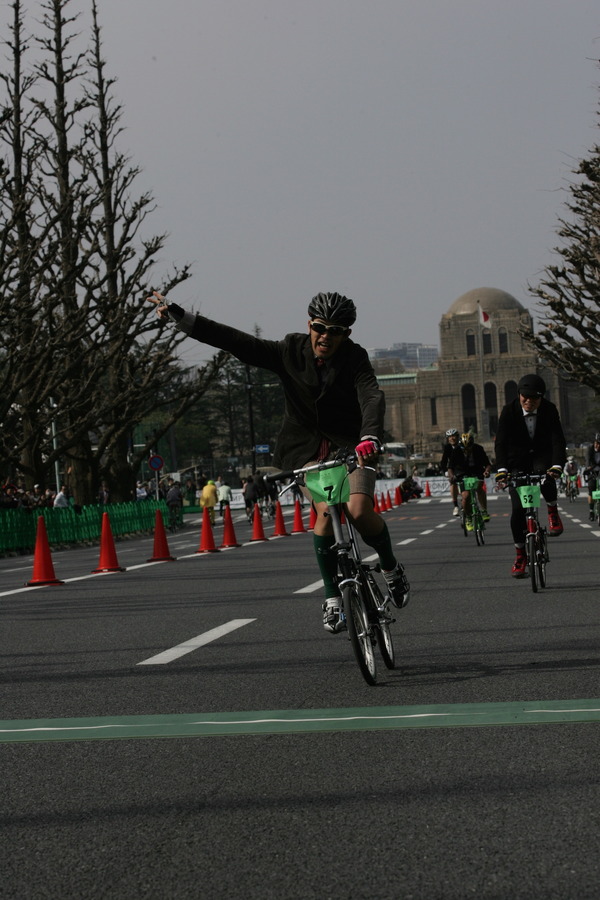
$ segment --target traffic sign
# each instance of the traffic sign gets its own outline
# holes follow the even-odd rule
[[[149,467],[154,471],[158,471],[164,467],[164,461],[162,457],[158,455],[154,455],[149,458],[148,463]]]
[[[256,453],[268,454],[270,451],[270,445],[268,444],[257,444],[255,448]]]

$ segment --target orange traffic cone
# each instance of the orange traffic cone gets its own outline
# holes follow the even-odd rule
[[[426,482],[424,497],[431,497],[431,493],[429,481]]]
[[[125,571],[125,568],[119,565],[115,548],[110,522],[109,514],[105,511],[102,516],[102,523],[100,547],[100,557],[98,566],[92,573]]]
[[[155,521],[154,538],[153,556],[147,560],[148,562],[159,561],[175,561],[177,557],[171,556],[169,548],[165,528],[161,511],[156,509]]]
[[[374,511],[377,513],[381,513],[381,506],[380,506],[377,493],[375,493],[374,496]]]
[[[220,546],[221,549],[225,548],[240,547],[241,545],[237,540],[234,529],[233,522],[229,505],[225,505],[223,515],[224,526],[222,542]]]
[[[27,586],[40,585],[53,585],[64,584],[64,582],[56,578],[48,540],[44,517],[40,515],[37,522],[36,541],[34,555],[34,562],[33,566],[32,579],[24,584]]]
[[[316,510],[313,504],[311,502],[309,519],[308,530],[314,530],[314,526],[317,519],[317,515]]]
[[[401,505],[403,501],[402,498],[402,493],[399,485],[396,488],[396,504],[397,506]]]
[[[264,541],[268,540],[265,535],[262,521],[262,517],[258,503],[255,503],[254,507],[253,524],[253,532],[251,541]]]
[[[292,534],[306,532],[306,529],[304,525],[302,515],[300,501],[296,499],[295,504],[294,521],[293,523]]]
[[[280,501],[277,501],[276,505],[275,522],[275,526],[273,536],[290,536],[286,529],[281,505]]]
[[[209,507],[205,506],[203,512],[203,516],[200,545],[196,553],[213,552],[218,552],[218,549],[215,545],[210,516]]]

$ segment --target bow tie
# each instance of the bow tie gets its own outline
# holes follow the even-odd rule
[[[534,412],[524,413],[524,417],[528,418],[537,415],[537,411],[532,411]]]

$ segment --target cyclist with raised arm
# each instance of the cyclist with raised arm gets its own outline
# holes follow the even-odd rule
[[[349,338],[357,310],[352,300],[338,293],[319,293],[309,303],[307,333],[290,333],[280,340],[266,340],[184,310],[155,291],[146,299],[155,304],[160,319],[173,319],[177,328],[196,340],[229,352],[244,363],[274,372],[281,380],[285,395],[285,407],[282,425],[275,447],[273,463],[283,470],[289,470],[334,457],[339,448],[355,447],[359,465],[349,476],[350,495],[346,512],[364,541],[378,553],[392,602],[400,609],[409,601],[409,585],[402,566],[395,557],[386,523],[374,510],[375,468],[382,447],[385,400],[365,350]],[[332,549],[334,542],[330,520],[324,515],[326,503],[315,503],[317,516],[313,531],[314,547],[324,584],[323,626],[330,632],[341,631],[340,610],[341,595],[337,583],[337,556]]]
[[[440,471],[448,475],[450,494],[453,505],[453,516],[459,516],[458,499],[459,491],[456,476],[448,471],[450,468],[450,462],[455,452],[459,447],[460,442],[458,429],[454,428],[450,428],[446,432],[447,441],[444,447],[443,454],[440,463]]]
[[[594,520],[594,501],[592,495],[594,491],[600,489],[600,433],[596,433],[594,437],[594,442],[588,449],[586,464],[583,475],[587,482],[588,488],[589,518],[590,522]]]
[[[505,483],[510,474],[524,474],[547,475],[541,485],[541,492],[548,506],[549,536],[559,536],[564,530],[557,508],[557,481],[561,476],[566,459],[565,439],[557,407],[545,398],[546,386],[544,381],[539,375],[532,373],[522,377],[517,385],[518,397],[503,408],[499,419],[496,442],[497,483]],[[525,546],[526,518],[518,493],[511,487],[510,492],[512,508],[510,524],[516,552],[516,559],[510,574],[516,578],[525,577],[527,564]]]
[[[450,455],[448,467],[448,475],[454,477],[456,485],[465,477],[477,478],[479,482],[477,489],[477,497],[481,509],[484,522],[488,522],[490,518],[487,508],[487,496],[483,487],[484,479],[490,474],[491,464],[484,447],[474,442],[474,436],[470,431],[462,434],[461,441]],[[462,490],[462,500],[465,516],[465,526],[468,532],[473,530],[471,503],[471,497],[468,490]]]

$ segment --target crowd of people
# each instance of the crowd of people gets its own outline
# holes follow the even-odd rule
[[[22,481],[16,483],[8,482],[0,487],[0,509],[20,509],[59,508],[71,505],[71,498],[67,487],[63,485],[58,491],[50,488],[43,488],[39,485],[34,485],[33,489],[27,489]]]

